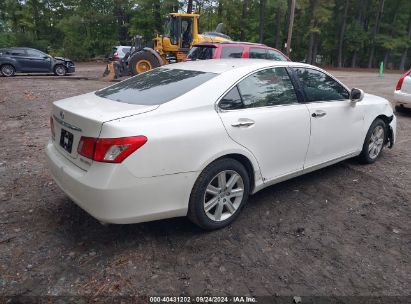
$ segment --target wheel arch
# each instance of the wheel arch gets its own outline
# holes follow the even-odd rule
[[[242,164],[245,168],[247,172],[250,179],[250,193],[253,193],[257,185],[257,182],[262,182],[261,172],[258,164],[256,160],[252,158],[252,156],[243,154],[239,151],[230,151],[228,152],[219,154],[205,162],[199,172],[199,174],[209,165],[214,162],[218,160],[226,158],[230,158],[236,160]]]
[[[389,145],[390,149],[393,145],[394,138],[392,137],[394,136],[392,131],[390,127],[390,123],[393,121],[394,117],[393,115],[389,116],[388,116],[384,114],[380,114],[374,119],[372,123],[376,120],[379,119],[380,119],[385,123],[386,127],[386,129],[384,141],[384,145],[390,142],[390,147]]]
[[[160,65],[160,66],[165,64],[164,63],[160,55],[153,49],[148,47],[144,47],[142,50],[150,53],[157,59]]]
[[[3,62],[1,63],[0,64],[0,69],[5,65],[11,65],[14,69],[16,73],[18,70],[15,64],[11,62]]]

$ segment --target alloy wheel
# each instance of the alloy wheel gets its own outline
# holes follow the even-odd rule
[[[384,128],[380,125],[378,125],[373,131],[370,138],[368,148],[368,154],[371,159],[373,159],[377,158],[381,151],[383,147],[384,141]]]
[[[223,221],[235,214],[241,204],[244,194],[244,182],[240,174],[232,170],[227,170],[219,173],[211,180],[206,189],[204,196],[204,210],[208,218],[214,221]]]
[[[65,68],[62,66],[57,66],[56,69],[56,74],[59,76],[64,76],[65,74]]]
[[[1,70],[1,72],[4,76],[9,77],[13,75],[14,73],[14,68],[12,66],[8,65],[4,65]]]

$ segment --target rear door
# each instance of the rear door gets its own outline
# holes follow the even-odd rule
[[[304,90],[306,96],[308,109],[310,113],[311,125],[311,130],[310,143],[304,168],[308,168],[334,160],[357,151],[361,148],[364,139],[361,137],[364,121],[364,107],[359,103],[352,103],[349,98],[350,96],[349,91],[335,79],[319,70],[303,67],[305,68],[295,68],[294,70]]]
[[[298,102],[297,96],[287,71],[285,67],[276,67],[262,70],[248,76],[231,89],[222,99],[219,103],[219,114],[230,137],[235,141],[249,150],[257,158],[265,182],[303,169],[304,162],[309,142],[310,130],[310,120],[308,111],[306,106]]]
[[[243,55],[245,55],[244,48],[241,46],[233,46],[227,45],[229,46],[223,46],[220,51],[220,55],[219,58],[229,58],[227,59],[236,58],[243,58]]]

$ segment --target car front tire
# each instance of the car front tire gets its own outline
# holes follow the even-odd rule
[[[8,64],[4,64],[3,66],[2,64],[0,71],[3,76],[7,77],[11,77],[15,75],[15,69],[12,65]]]
[[[213,230],[222,228],[232,223],[238,216],[245,204],[248,198],[250,189],[250,179],[247,171],[243,165],[236,160],[229,158],[224,158],[215,161],[205,168],[198,178],[192,190],[189,205],[188,218],[200,227],[206,230]]]
[[[67,71],[66,72],[66,68],[63,65],[59,64],[54,67],[54,74],[57,76],[65,76]]]
[[[360,160],[364,163],[370,164],[375,162],[380,156],[386,141],[387,127],[384,121],[378,118],[372,123],[368,131],[364,142],[362,151],[360,155]]]

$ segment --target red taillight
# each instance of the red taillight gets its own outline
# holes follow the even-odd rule
[[[119,56],[117,52],[115,52],[113,56],[114,59],[117,60],[119,59]]]
[[[55,137],[54,122],[53,118],[54,117],[50,116],[50,126],[52,138],[54,141]]]
[[[131,154],[142,146],[147,142],[147,138],[144,136],[133,136],[135,137],[113,138],[101,138],[81,137],[80,142],[78,148],[78,153],[83,156],[98,162],[120,163]]]
[[[401,77],[398,82],[396,86],[396,90],[401,90],[402,86],[403,83],[405,78],[410,74],[411,74],[411,69],[409,70],[404,74]]]
[[[85,137],[81,137],[77,150],[79,154],[87,158],[92,159],[94,158],[94,154],[96,142],[97,142],[97,138]]]

